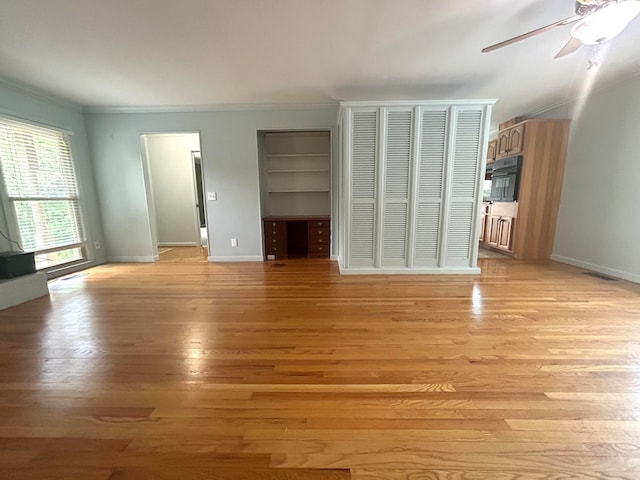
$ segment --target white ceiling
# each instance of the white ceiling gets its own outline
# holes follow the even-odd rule
[[[602,67],[586,72],[587,60],[593,58],[594,49],[584,47],[578,53],[559,60],[551,59],[570,37],[568,25],[489,54],[480,54],[480,48],[572,15],[574,0],[137,0],[1,0],[0,5],[0,76],[64,97],[85,106],[123,106],[198,105],[264,103],[312,103],[345,100],[499,98],[493,118],[503,120],[573,98],[596,79],[597,86],[640,71],[640,20],[636,19],[627,31],[604,47]]]

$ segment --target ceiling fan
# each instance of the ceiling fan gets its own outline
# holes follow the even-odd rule
[[[551,24],[487,47],[482,50],[483,53],[490,52],[534,36],[551,30],[557,27],[574,24],[570,32],[571,38],[557,54],[554,58],[560,58],[575,52],[583,45],[599,45],[611,39],[623,31],[636,16],[640,15],[640,0],[576,0],[575,5],[575,15]]]

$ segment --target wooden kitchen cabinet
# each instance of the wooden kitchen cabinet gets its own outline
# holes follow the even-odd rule
[[[548,259],[552,252],[567,149],[570,124],[570,120],[541,120],[533,119],[510,125],[499,131],[497,139],[497,159],[522,154],[522,165],[516,202],[498,202],[491,205],[489,219],[482,218],[485,230],[482,245],[513,254],[514,258],[531,260]]]
[[[497,150],[498,142],[497,140],[493,140],[488,143],[487,154],[487,163],[491,163],[495,161],[497,154]]]
[[[516,220],[518,213],[518,204],[515,202],[501,202],[490,205],[489,221],[487,222],[486,245],[507,252],[513,252],[513,242]]]
[[[490,246],[497,248],[498,247],[498,243],[499,227],[501,218],[498,214],[498,216],[490,216],[488,224],[488,231],[486,239],[486,243]]]
[[[507,128],[506,130],[499,132],[497,140],[497,147],[496,158],[504,158],[518,155],[523,152],[524,139],[525,123],[523,123]]]
[[[480,242],[483,243],[487,241],[487,235],[489,230],[488,226],[488,222],[490,214],[490,208],[491,208],[489,204],[483,204],[481,212],[481,221],[479,239]]]
[[[498,137],[496,141],[497,142],[496,153],[496,158],[499,158],[508,156],[509,144],[509,130],[504,130],[506,131],[499,132]]]
[[[503,250],[510,252],[513,252],[512,245],[513,229],[515,225],[515,219],[510,217],[504,217],[500,219],[499,230],[497,237],[498,241],[497,244],[497,248]]]

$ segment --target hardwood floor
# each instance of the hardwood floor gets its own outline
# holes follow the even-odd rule
[[[159,257],[159,262],[174,263],[208,263],[208,250],[206,247],[198,246],[173,246],[171,247],[158,247]]]
[[[378,480],[502,480],[639,479],[640,467],[640,286],[622,281],[608,281],[556,263],[536,264],[503,259],[482,259],[482,276],[340,276],[335,264],[324,260],[229,264],[164,263],[102,266],[50,284],[51,296],[0,312],[0,479],[143,480],[227,479]]]

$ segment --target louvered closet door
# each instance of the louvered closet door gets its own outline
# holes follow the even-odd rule
[[[448,125],[448,109],[425,109],[420,112],[420,131],[417,175],[418,179],[415,221],[414,266],[425,267],[437,267],[439,258],[444,179],[444,171],[446,156],[446,148]]]
[[[350,223],[348,227],[349,233],[349,266],[362,266],[373,267],[375,262],[375,226],[376,165],[378,133],[378,115],[377,110],[369,111],[356,111],[352,111],[350,153]]]
[[[472,241],[474,237],[476,213],[476,200],[478,177],[478,167],[480,160],[480,146],[483,111],[479,109],[466,109],[458,108],[455,114],[456,121],[453,145],[454,150],[453,157],[451,188],[451,198],[448,219],[446,254],[446,266],[470,266],[473,249]]]
[[[412,130],[413,126],[413,109],[387,109],[384,133],[385,137],[384,166],[384,188],[382,220],[382,266],[406,266],[409,198],[409,185],[411,162]]]

